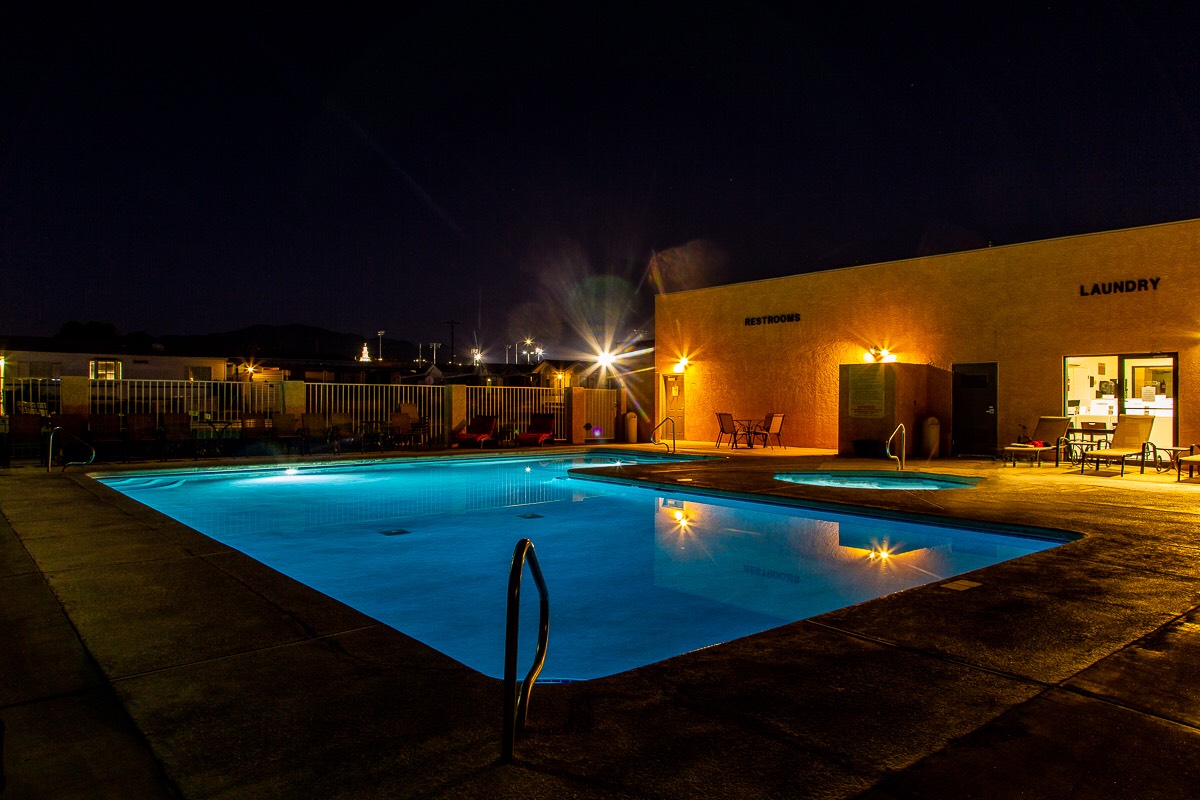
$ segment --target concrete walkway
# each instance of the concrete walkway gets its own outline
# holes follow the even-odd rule
[[[499,764],[500,684],[76,473],[50,474],[31,465],[0,470],[0,714],[6,728],[3,755],[8,797],[635,798],[1178,798],[1196,796],[1200,774],[1200,480],[1176,484],[1174,474],[1143,475],[946,460],[909,468],[985,478],[975,489],[931,493],[809,488],[772,479],[776,469],[887,468],[886,462],[837,459],[819,450],[721,451],[724,461],[624,467],[607,472],[647,485],[758,495],[820,505],[858,504],[895,513],[1059,529],[1084,535],[1078,541],[968,575],[975,587],[958,591],[942,581],[604,679],[534,688],[528,735],[518,742],[515,764]],[[712,443],[686,443],[680,448],[715,455]]]

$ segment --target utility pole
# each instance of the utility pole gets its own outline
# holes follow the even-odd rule
[[[509,351],[512,345],[505,344],[505,365],[509,364]]]
[[[455,349],[455,333],[454,335],[455,326],[462,324],[461,322],[454,320],[450,320],[445,323],[450,326],[450,346],[451,350],[450,355],[450,362],[451,364],[455,363],[456,350]]]
[[[432,363],[435,367],[437,363],[436,358],[437,348],[442,346],[440,342],[431,342],[430,344],[432,355]]]
[[[382,337],[385,335],[386,331],[380,329],[377,333],[379,339],[378,358],[379,362],[383,360],[382,351]]]

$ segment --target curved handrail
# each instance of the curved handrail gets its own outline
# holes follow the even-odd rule
[[[510,568],[508,592],[503,689],[504,693],[501,761],[512,762],[516,732],[524,729],[532,686],[544,665],[548,642],[549,603],[546,585],[531,541],[526,538],[517,542]],[[520,608],[519,599],[524,564],[527,558],[540,595],[540,618],[538,639],[534,662],[520,688],[519,697],[516,685],[516,668]]]
[[[54,439],[56,434],[62,434],[67,436],[86,447],[90,451],[90,455],[87,461],[75,461],[69,462],[64,459],[62,466],[63,473],[68,466],[87,466],[94,462],[96,455],[96,451],[94,447],[61,426],[55,426],[50,432],[48,440],[47,465],[47,472],[52,471],[54,448]]]
[[[896,461],[898,471],[903,471],[905,467],[906,439],[906,430],[904,424],[900,423],[888,438],[885,446],[885,450],[887,457]],[[899,457],[891,453],[891,444],[898,432],[901,437],[901,445]]]
[[[651,443],[655,438],[654,434],[661,428],[669,422],[671,434],[671,444],[668,445],[664,442],[654,442],[660,444],[662,444],[667,448],[667,453],[672,453],[676,452],[676,441],[675,422],[673,417],[665,417],[650,433]]]

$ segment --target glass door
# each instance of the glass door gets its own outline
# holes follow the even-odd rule
[[[1121,356],[1121,389],[1123,413],[1151,415],[1156,418],[1151,431],[1150,441],[1161,448],[1175,446],[1175,388],[1177,384],[1177,363],[1175,355]]]
[[[1069,356],[1064,361],[1065,411],[1072,421],[1071,428],[1113,427],[1119,414],[1143,414],[1156,416],[1150,439],[1157,446],[1175,446],[1175,416],[1177,377],[1177,354],[1115,354],[1097,356]]]

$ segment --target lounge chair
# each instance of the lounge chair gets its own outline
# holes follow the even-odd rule
[[[267,415],[263,412],[248,412],[241,415],[240,439],[240,450],[242,454],[263,453],[266,449],[266,442],[270,434],[267,424]]]
[[[273,439],[284,448],[286,452],[290,454],[294,444],[300,444],[301,435],[298,429],[296,417],[292,414],[280,414],[273,417],[271,431]]]
[[[323,445],[329,441],[329,428],[324,413],[308,412],[301,415],[301,422],[298,430],[301,446],[301,452],[305,454],[311,453],[313,443]]]
[[[1119,461],[1121,465],[1121,473],[1123,477],[1126,459],[1132,456],[1140,456],[1142,463],[1140,471],[1144,474],[1150,435],[1155,417],[1149,416],[1121,414],[1118,419],[1110,444],[1106,447],[1089,450],[1084,453],[1081,462],[1081,475],[1088,460],[1095,459],[1097,472],[1102,460],[1108,462]]]
[[[465,430],[454,435],[454,442],[460,447],[472,445],[482,448],[486,442],[494,441],[497,420],[497,416],[477,415],[472,420],[470,424]]]
[[[413,428],[413,417],[405,411],[397,411],[390,415],[388,435],[386,438],[387,446],[393,448],[412,448],[416,440],[417,435]]]
[[[46,433],[45,426],[46,418],[39,414],[31,413],[17,413],[8,417],[8,428],[7,445],[9,449],[5,455],[7,460],[19,450],[32,451],[37,457],[42,464],[46,456]]]
[[[360,452],[365,451],[364,439],[361,431],[356,427],[352,415],[343,413],[333,413],[330,418],[329,438],[335,453],[340,453],[343,447],[358,445]]]
[[[157,423],[156,415],[152,413],[130,413],[125,416],[126,440],[126,458],[128,459],[141,452],[157,450],[160,443],[160,430]]]
[[[738,438],[742,436],[748,436],[747,432],[738,426],[730,413],[717,412],[716,415],[718,420],[719,432],[715,447],[719,448],[724,437],[728,436],[731,449],[737,447]]]
[[[786,449],[781,440],[781,431],[785,416],[784,413],[774,412],[767,415],[763,422],[757,423],[747,432],[748,442],[752,445],[756,440],[761,440],[763,446],[775,447],[770,442],[770,437],[774,436],[778,445]]]
[[[198,456],[195,437],[192,427],[192,417],[186,413],[163,413],[162,418],[161,458],[165,459],[173,451],[190,452],[193,458]]]
[[[1188,451],[1188,455],[1179,454],[1175,461],[1177,472],[1177,482],[1181,479],[1182,467],[1187,464],[1189,472],[1189,480],[1194,476],[1194,470],[1196,466],[1200,466],[1200,455],[1196,452],[1200,445],[1192,444]]]
[[[126,444],[126,438],[120,415],[115,413],[90,414],[88,422],[88,441],[96,451],[97,459],[102,460],[110,453],[117,454],[123,460],[128,460]]]
[[[542,446],[545,442],[554,439],[555,429],[555,415],[551,413],[533,413],[530,418],[530,423],[527,429],[516,436],[516,442],[518,446],[529,445]]]
[[[1053,451],[1055,455],[1055,467],[1061,464],[1061,456],[1067,444],[1067,432],[1070,425],[1070,418],[1059,416],[1041,416],[1029,441],[1012,443],[1004,448],[1003,453],[1005,462],[1011,461],[1015,468],[1017,456],[1028,457],[1031,466],[1040,466],[1043,453]]]

